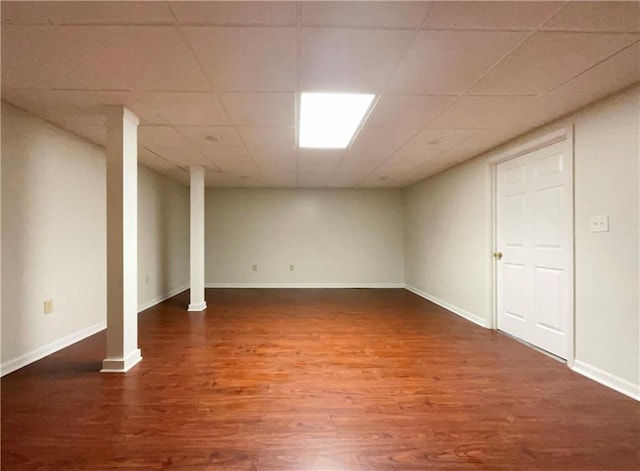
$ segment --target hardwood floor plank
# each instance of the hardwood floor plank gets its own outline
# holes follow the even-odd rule
[[[145,359],[126,375],[99,375],[106,334],[100,333],[7,376],[2,379],[2,470],[191,470],[296,471],[425,470],[637,471],[640,467],[640,408],[638,403],[570,371],[566,366],[499,333],[480,328],[404,290],[329,289],[325,290],[207,289],[207,312],[186,313],[186,292],[140,314],[140,345]]]

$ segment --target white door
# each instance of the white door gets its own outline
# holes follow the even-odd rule
[[[496,211],[497,233],[496,241],[498,329],[510,334],[562,358],[567,359],[569,343],[568,337],[573,307],[573,216],[572,143],[566,139],[497,165]]]

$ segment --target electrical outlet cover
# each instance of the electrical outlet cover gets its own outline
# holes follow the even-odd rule
[[[607,215],[603,215],[601,216],[593,216],[590,221],[590,230],[592,233],[597,232],[609,232],[609,220]]]
[[[45,314],[49,314],[53,312],[53,300],[45,300],[44,303],[44,312]]]

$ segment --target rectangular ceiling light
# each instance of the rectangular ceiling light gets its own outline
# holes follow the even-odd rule
[[[349,144],[369,110],[375,96],[371,94],[324,93],[301,93],[301,101],[299,135],[299,147],[304,148],[346,148]]]

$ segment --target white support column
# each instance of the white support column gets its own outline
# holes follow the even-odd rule
[[[108,107],[106,115],[107,121],[106,151],[107,189],[107,356],[103,363],[102,372],[126,372],[142,359],[138,343],[137,284],[137,130],[139,120],[137,116],[124,107]]]
[[[198,166],[191,166],[190,169],[190,303],[188,307],[188,311],[201,311],[206,309],[204,280],[205,268],[205,207],[204,205],[205,171],[204,167]]]

